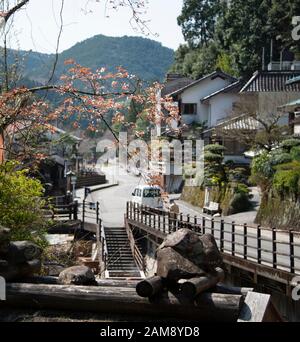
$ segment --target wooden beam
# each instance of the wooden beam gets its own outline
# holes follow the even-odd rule
[[[154,277],[149,278],[142,281],[138,283],[136,287],[136,291],[138,295],[145,298],[154,296],[161,292],[163,289],[163,282],[162,278],[158,276],[154,276]]]
[[[25,284],[7,284],[7,299],[4,303],[0,303],[0,308],[4,306],[32,308],[35,309],[46,309],[65,310],[128,314],[138,314],[142,316],[180,318],[198,321],[228,321],[232,322],[237,321],[243,301],[243,297],[239,295],[218,294],[206,293],[200,295],[195,302],[186,302],[181,298],[170,293],[166,293],[163,297],[156,298],[152,303],[148,300],[137,295],[134,288],[123,288],[107,287],[103,288],[95,287],[47,285]]]
[[[199,294],[216,286],[219,282],[223,281],[225,276],[224,271],[220,268],[216,268],[215,273],[200,277],[194,278],[187,280],[181,280],[179,281],[181,289],[181,291],[184,295],[188,297],[193,298]]]

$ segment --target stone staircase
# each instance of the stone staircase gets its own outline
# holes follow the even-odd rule
[[[124,227],[104,227],[108,256],[108,262],[107,266],[108,276],[111,278],[141,278],[141,272],[136,264],[132,254],[128,238],[126,231]]]

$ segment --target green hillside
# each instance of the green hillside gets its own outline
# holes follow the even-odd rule
[[[66,68],[64,61],[71,58],[81,65],[95,69],[101,67],[105,67],[112,71],[116,66],[121,66],[128,70],[131,74],[135,74],[141,79],[149,81],[162,81],[167,71],[173,62],[174,53],[171,49],[164,47],[159,43],[150,39],[135,37],[110,37],[99,35],[77,44],[59,55],[58,65],[57,65],[55,78],[58,79]],[[22,56],[24,67],[24,77],[33,81],[42,83],[48,80],[52,64],[54,60],[54,55],[49,55],[33,52],[26,52],[22,51],[18,53]]]

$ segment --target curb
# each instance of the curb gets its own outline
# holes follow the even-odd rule
[[[100,186],[97,188],[91,190],[91,194],[92,193],[105,189],[106,189],[120,185],[118,184],[120,183],[116,183],[114,184],[110,184],[106,186],[102,186],[102,187]]]

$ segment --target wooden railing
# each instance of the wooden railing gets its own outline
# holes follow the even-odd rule
[[[242,225],[234,222],[229,222],[219,219],[209,218],[205,216],[194,216],[170,213],[162,210],[154,209],[131,202],[127,203],[127,218],[167,235],[181,228],[188,228],[200,234],[210,233],[214,236],[221,252],[227,255],[241,259],[245,261],[250,261],[260,265],[270,266],[274,269],[288,272],[292,274],[300,274],[300,233],[292,230],[287,231],[274,228],[272,229],[259,226],[251,226],[246,223]]]
[[[79,206],[80,211],[81,215],[81,219],[84,224],[87,221],[92,221],[92,222],[96,221],[97,225],[99,223],[100,219],[100,207],[99,202],[95,202],[83,201]]]
[[[145,262],[143,257],[137,245],[136,244],[135,239],[131,230],[128,224],[125,219],[125,227],[129,241],[132,254],[135,261],[140,270],[141,271],[145,271]]]
[[[62,220],[66,219],[71,220],[78,220],[78,202],[74,202],[69,204],[49,205],[44,208],[47,212],[44,217],[50,218],[54,220]]]
[[[101,219],[99,219],[97,233],[96,231],[97,245],[98,250],[99,266],[100,273],[101,275],[107,270],[108,264],[108,251],[106,242],[105,233],[104,227]]]

